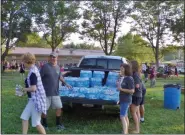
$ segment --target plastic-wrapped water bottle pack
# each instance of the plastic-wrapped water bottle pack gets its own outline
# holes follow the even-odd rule
[[[112,88],[116,87],[116,84],[117,80],[115,79],[107,79],[106,84],[107,87],[114,87]]]
[[[104,100],[111,100],[118,101],[119,99],[119,90],[118,92],[116,88],[108,87],[104,87],[104,91],[103,96],[104,94]]]
[[[100,86],[98,87],[102,86],[102,78],[91,78],[90,81],[90,86],[93,87]]]
[[[80,78],[92,78],[92,71],[81,70],[80,73]]]
[[[118,75],[120,75],[116,72],[110,72],[109,71],[108,78],[112,79],[111,78],[115,79],[114,78],[118,79]]]
[[[111,87],[116,87],[116,83],[118,79],[118,73],[114,72],[109,72],[106,82],[106,86]]]
[[[94,71],[93,74],[93,78],[104,78],[105,74],[104,71]]]
[[[64,77],[64,78],[66,82],[67,83],[73,87],[89,87],[90,86],[90,82],[89,78],[85,78],[71,77]]]
[[[89,78],[78,78],[77,80],[76,78],[75,87],[84,87],[88,88],[90,85],[90,83]]]
[[[68,96],[72,91],[68,88],[64,86],[62,86],[61,88],[60,86],[59,92],[60,96]]]
[[[71,89],[66,88],[68,87],[62,86],[60,90],[59,89],[60,95],[61,96],[76,97],[92,99],[96,99],[109,100],[118,101],[119,97],[119,92],[115,89],[117,88],[103,87],[96,87],[90,88],[78,87],[74,87]]]
[[[119,97],[119,93],[117,90],[116,86],[116,82],[118,78],[118,73],[114,72],[109,72],[105,86],[102,86],[102,80],[104,77],[105,73],[102,71],[94,71],[93,74],[93,78],[92,75],[92,71],[81,70],[80,74],[80,78],[74,77],[64,77],[65,81],[73,87],[72,89],[68,89],[67,87],[61,86],[59,87],[59,91],[61,96],[76,97],[92,99],[112,100],[117,101],[118,101]]]
[[[79,92],[84,94],[88,92],[87,91],[90,89],[88,88],[81,87],[80,89],[79,87]]]
[[[73,87],[75,87],[75,84],[78,78],[76,77],[64,77],[64,79],[66,82],[67,83]]]

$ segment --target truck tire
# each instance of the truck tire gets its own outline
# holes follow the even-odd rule
[[[94,105],[94,108],[100,109],[104,110],[104,106],[102,105]]]
[[[75,109],[83,106],[82,105],[81,103],[80,103],[72,103],[72,108]]]
[[[70,104],[65,103],[64,105],[63,103],[63,107],[62,110],[66,112],[70,112],[74,110],[73,109],[70,105]]]

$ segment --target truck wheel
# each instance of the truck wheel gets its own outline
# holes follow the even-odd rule
[[[68,112],[74,111],[73,110],[73,108],[68,104],[63,104],[63,106],[62,110]]]
[[[104,110],[104,106],[102,105],[94,105],[94,108],[100,109]]]
[[[80,103],[72,103],[72,107],[73,109],[77,108],[82,107],[82,104]]]

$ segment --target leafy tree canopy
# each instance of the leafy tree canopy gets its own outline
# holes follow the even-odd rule
[[[142,39],[142,37],[138,35],[132,35],[131,33],[127,33],[129,34],[123,36],[118,39],[117,47],[116,48],[116,52],[115,50],[114,55],[117,55],[125,57],[129,60],[136,60],[140,63],[146,62],[150,62],[154,61],[154,58],[151,47],[150,48],[149,43]]]
[[[49,46],[46,41],[41,37],[40,37],[38,33],[34,32],[35,33],[31,33],[27,35],[26,34],[25,40],[21,41],[20,39],[19,42],[16,43],[16,46],[19,47],[26,47],[24,46],[28,47],[32,47],[45,48],[50,48],[50,44]]]
[[[128,6],[130,2],[128,1],[89,1],[85,3],[86,8],[84,9],[83,16],[84,21],[82,24],[83,30],[81,31],[82,37],[83,39],[84,37],[84,35],[90,39],[88,40],[94,40],[99,42],[102,48],[102,49],[106,55],[111,55],[116,42],[117,34],[119,32],[122,21],[131,11],[132,9],[132,5]]]
[[[56,49],[54,48],[60,47],[62,46],[62,42],[67,38],[68,38],[70,34],[76,32],[78,29],[78,25],[77,25],[75,20],[79,19],[80,16],[79,15],[78,10],[79,6],[79,2],[73,1],[55,1],[49,0],[51,1],[30,1],[30,11],[34,16],[35,22],[37,25],[37,27],[35,27],[35,30],[39,32],[39,31],[44,32],[44,38],[49,45],[51,46],[53,52]]]

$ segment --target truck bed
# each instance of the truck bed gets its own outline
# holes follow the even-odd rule
[[[118,103],[115,101],[107,100],[95,99],[81,98],[75,97],[61,96],[62,103],[63,102],[68,103],[72,103],[87,104],[102,105],[115,105]],[[95,71],[103,71],[105,72],[105,76],[102,81],[102,87],[104,84],[105,86],[106,80],[108,76],[109,71],[113,71],[115,70],[101,69],[96,69],[90,68],[86,69],[77,67],[74,68],[66,69],[65,68],[63,76],[66,77],[70,76],[73,77],[80,77],[80,71],[82,70],[86,70],[94,72]]]
[[[93,99],[82,98],[72,97],[62,96],[61,98],[62,102],[69,103],[71,102],[74,103],[89,104],[104,105],[116,105],[117,104],[116,101],[107,100]]]
[[[65,69],[63,76],[66,77],[70,76],[73,77],[80,77],[80,72],[81,70],[85,70],[92,71],[92,73],[95,71],[101,71],[105,72],[105,76],[102,81],[102,86],[105,85],[106,81],[106,80],[108,76],[109,71],[117,72],[119,72],[115,70],[101,69],[90,69],[92,68],[87,69],[75,67],[76,68]]]

